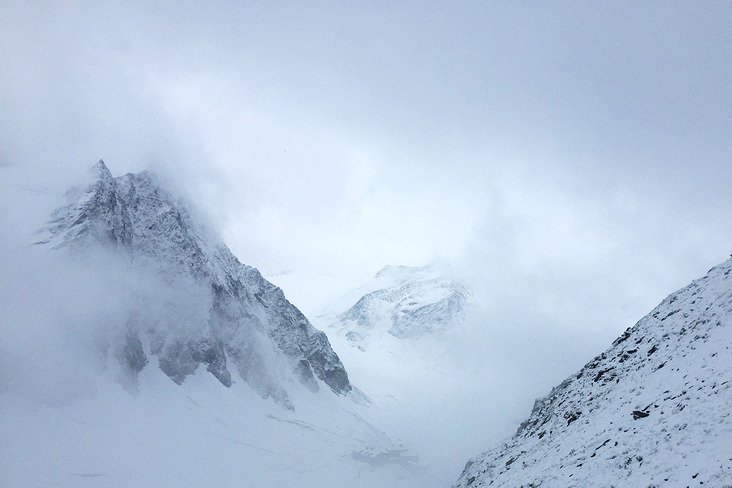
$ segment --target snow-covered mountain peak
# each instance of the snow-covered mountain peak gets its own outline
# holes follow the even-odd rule
[[[128,269],[159,283],[157,296],[132,295],[129,313],[112,333],[110,344],[129,382],[133,382],[140,370],[148,364],[151,356],[156,356],[161,369],[179,384],[201,364],[227,387],[232,383],[230,364],[238,374],[264,397],[271,397],[283,405],[291,406],[284,385],[293,374],[306,388],[316,391],[320,380],[338,395],[352,391],[347,373],[324,333],[315,329],[299,310],[286,300],[282,291],[263,278],[257,269],[242,264],[219,239],[192,218],[186,207],[162,187],[153,173],[143,172],[114,178],[101,159],[92,169],[95,180],[82,190],[69,193],[69,203],[53,212],[50,222],[40,232],[39,244],[83,256],[104,251],[128,263]]]
[[[111,181],[113,178],[112,174],[102,159],[101,159],[91,167],[89,172],[92,177],[96,180],[107,181]]]
[[[449,330],[462,323],[472,297],[471,293],[465,286],[442,274],[437,268],[429,266],[418,267],[396,266],[386,266],[378,272],[372,281],[351,295],[350,302],[344,299],[342,310],[332,311],[329,319],[330,327],[336,330],[358,348],[364,350],[369,346],[371,336],[387,333],[391,336],[403,340],[417,339],[424,336]]]
[[[614,341],[611,347],[553,389],[547,397],[536,401],[530,416],[507,442],[469,461],[456,487],[501,486],[583,487],[590,486],[724,486],[732,484],[732,417],[729,406],[732,401],[732,260],[728,260],[688,286],[670,295],[648,315]]]

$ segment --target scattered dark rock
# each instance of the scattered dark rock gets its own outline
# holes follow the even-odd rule
[[[567,421],[567,425],[569,425],[580,417],[582,413],[581,411],[577,411],[575,412],[565,412],[564,417]]]
[[[629,329],[627,329],[624,333],[613,342],[613,346],[615,346],[623,342],[629,338],[631,334]]]
[[[647,417],[650,415],[649,412],[637,410],[634,410],[632,413],[634,420],[638,420],[638,419]]]
[[[609,372],[613,369],[615,369],[612,367],[610,368],[609,368],[602,370],[599,371],[593,380],[594,382],[598,382],[603,376],[604,374]]]

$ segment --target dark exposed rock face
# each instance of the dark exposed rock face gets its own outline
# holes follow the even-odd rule
[[[126,365],[133,374],[139,373],[149,362],[143,348],[143,346],[138,334],[131,331],[128,331],[125,335],[121,361]]]
[[[732,443],[732,415],[729,408],[732,399],[732,259],[708,271],[707,275],[666,298],[659,306],[614,341],[611,347],[553,389],[547,397],[536,401],[529,417],[506,442],[468,462],[456,487],[491,487],[539,486],[544,487],[631,486],[732,486],[732,459],[729,454]]]
[[[47,226],[39,232],[45,235],[37,244],[83,252],[98,246],[128,258],[131,266],[153,273],[174,291],[198,289],[198,304],[186,303],[184,298],[172,299],[165,303],[175,317],[163,325],[135,311],[121,340],[117,355],[121,365],[134,377],[149,362],[143,344],[149,343],[148,353],[157,356],[160,367],[173,381],[180,384],[202,364],[224,385],[231,386],[232,380],[229,363],[233,364],[240,376],[264,397],[270,397],[289,406],[287,393],[277,379],[277,364],[284,363],[306,387],[314,391],[318,388],[316,377],[339,395],[352,390],[346,371],[324,333],[315,329],[299,310],[288,302],[281,290],[263,278],[257,269],[241,264],[225,245],[210,235],[194,221],[187,209],[161,188],[155,176],[147,172],[114,178],[101,160],[94,168],[94,183],[73,195],[71,203],[56,210]]]

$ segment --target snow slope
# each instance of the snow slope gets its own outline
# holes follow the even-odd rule
[[[139,395],[131,395],[115,384],[115,364],[110,364],[109,374],[98,376],[82,396],[66,404],[39,402],[29,397],[23,388],[12,388],[0,393],[0,486],[14,488],[147,487],[171,488],[202,487],[359,487],[389,486],[408,488],[430,486],[429,480],[424,478],[417,461],[363,418],[366,408],[323,390],[314,395],[301,385],[289,385],[291,397],[298,407],[295,412],[261,399],[252,389],[236,382],[228,389],[201,368],[178,386],[157,368],[145,368],[139,375]]]
[[[530,416],[506,442],[468,462],[455,487],[604,487],[721,486],[732,485],[732,317],[732,259],[710,270],[708,274],[668,297],[648,315],[614,341],[612,346],[558,386],[545,398],[537,400]]]

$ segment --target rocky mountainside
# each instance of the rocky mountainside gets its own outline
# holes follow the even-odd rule
[[[432,333],[449,330],[462,321],[471,298],[468,288],[428,266],[423,267],[387,266],[377,273],[372,283],[360,291],[359,298],[350,308],[330,319],[331,327],[343,334],[352,344],[363,350],[368,347],[372,333],[385,332],[399,339],[416,339]]]
[[[707,275],[668,297],[648,315],[614,341],[611,347],[552,390],[547,397],[536,401],[530,416],[508,441],[468,462],[455,487],[593,487],[732,486],[732,319],[732,259],[708,271]]]
[[[93,181],[89,186],[69,192],[70,202],[53,213],[37,244],[83,256],[98,251],[122,260],[129,269],[156,281],[154,294],[142,294],[131,304],[129,315],[116,335],[102,344],[104,354],[113,353],[119,361],[127,383],[134,386],[136,375],[156,356],[161,370],[179,385],[202,364],[224,385],[231,386],[232,380],[231,367],[264,398],[270,397],[288,408],[292,407],[283,383],[293,373],[302,384],[314,391],[318,390],[318,379],[337,394],[346,394],[352,390],[347,373],[324,333],[314,328],[298,309],[289,303],[280,289],[264,279],[255,268],[240,263],[227,247],[194,221],[188,209],[161,187],[154,174],[143,172],[114,178],[103,161],[93,167]]]

